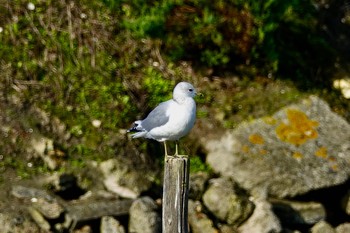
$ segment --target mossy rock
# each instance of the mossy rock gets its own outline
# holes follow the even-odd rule
[[[206,143],[208,152],[207,161],[215,172],[230,176],[246,189],[260,194],[281,197],[293,197],[314,190],[342,184],[347,180],[350,173],[350,126],[343,118],[332,112],[327,103],[315,96],[311,96],[297,104],[287,106],[271,116],[240,124],[236,129],[223,135],[221,139]]]

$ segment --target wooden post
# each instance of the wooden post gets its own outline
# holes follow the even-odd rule
[[[185,157],[180,157],[166,156],[165,160],[164,171],[163,196],[162,219],[162,233],[188,233],[188,197],[189,175],[189,158]]]

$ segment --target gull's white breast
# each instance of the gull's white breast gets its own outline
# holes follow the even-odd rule
[[[175,101],[171,101],[170,105],[166,111],[166,115],[169,116],[169,121],[165,124],[159,127],[154,128],[148,132],[148,137],[152,138],[159,141],[172,140],[178,140],[182,137],[189,133],[189,132],[193,127],[195,122],[196,114],[196,106],[195,101],[191,98],[186,98],[183,102],[179,103]]]

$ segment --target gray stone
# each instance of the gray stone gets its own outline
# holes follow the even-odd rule
[[[190,174],[189,181],[189,198],[195,200],[200,200],[205,190],[205,186],[209,178],[209,177],[208,173],[202,172],[196,172],[198,173]]]
[[[40,232],[44,233],[48,232],[41,229],[39,227],[36,223],[32,221],[30,216],[28,214],[20,212],[16,213],[17,214],[11,213],[4,213],[0,212],[0,232],[3,233],[23,233],[25,228],[25,233],[36,233]]]
[[[53,170],[57,169],[62,162],[61,160],[64,155],[64,153],[60,151],[56,151],[54,148],[53,143],[54,145],[53,140],[40,135],[36,135],[38,136],[33,136],[31,139],[31,146],[37,155],[39,155],[46,165],[52,170]]]
[[[91,227],[92,226],[86,225],[83,226],[78,229],[74,229],[76,230],[72,231],[72,233],[93,233],[93,231]]]
[[[250,192],[282,198],[305,194],[309,191],[341,184],[348,179],[350,172],[350,125],[342,118],[333,112],[327,104],[315,96],[311,96],[297,104],[284,108],[270,117],[266,117],[241,124],[234,130],[226,133],[219,140],[202,141],[208,152],[207,161],[214,171],[226,176],[231,176],[242,187]]]
[[[41,215],[41,213],[34,208],[29,206],[28,211],[32,218],[42,230],[49,231],[51,227],[47,220]]]
[[[202,212],[203,208],[202,204],[198,201],[189,200],[188,205],[188,219],[191,230],[192,233],[204,233],[202,232],[209,233],[217,233],[218,231],[214,226],[213,221],[207,217],[209,216]]]
[[[101,220],[100,233],[124,233],[126,232],[124,228],[115,218],[109,216],[105,216],[101,218]]]
[[[39,189],[31,187],[27,187],[19,185],[16,185],[12,187],[12,189],[11,194],[16,197],[20,199],[24,199],[28,202],[31,202],[32,206],[36,208],[39,212],[45,216],[46,218],[53,219],[57,218],[63,213],[64,209],[58,202],[54,195],[49,194],[44,190]]]
[[[203,201],[205,206],[219,219],[226,222],[231,225],[239,225],[248,218],[253,211],[255,205],[249,200],[247,195],[242,192],[239,188],[235,186],[234,182],[229,178],[218,178],[210,180],[210,184],[203,196]]]
[[[46,191],[39,189],[30,187],[26,187],[21,185],[16,185],[12,186],[11,194],[15,197],[21,199],[41,198],[50,202],[54,201],[55,198],[51,195],[49,195]]]
[[[321,221],[317,223],[311,228],[310,232],[313,233],[336,233],[335,229],[328,223],[325,221]]]
[[[272,207],[270,203],[263,199],[258,198],[253,200],[255,207],[253,214],[250,216],[248,220],[243,223],[242,224],[238,229],[240,233],[250,233],[254,232],[265,233],[277,233],[282,231],[281,225],[278,218],[276,216],[272,210]]]
[[[350,231],[350,223],[343,223],[336,227],[336,233],[349,233]]]
[[[161,233],[162,225],[161,221],[161,217],[158,211],[158,207],[154,201],[149,197],[145,196],[135,200],[130,209],[129,222],[129,232],[140,233]]]
[[[326,218],[326,213],[325,209],[321,203],[315,202],[302,202],[283,200],[271,200],[270,202],[272,203],[274,212],[279,218],[283,224],[290,226],[296,224],[300,225],[301,224],[311,225],[316,223]]]
[[[144,191],[148,190],[151,187],[152,183],[151,171],[142,170],[136,169],[131,165],[127,163],[123,163],[116,159],[111,159],[101,163],[100,168],[104,176],[104,184],[106,189],[117,194],[122,197],[135,199]]]
[[[218,224],[219,232],[220,233],[239,233],[238,229],[235,227],[230,225],[224,224]]]

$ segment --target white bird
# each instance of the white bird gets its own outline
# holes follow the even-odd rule
[[[149,114],[145,119],[135,121],[133,127],[128,130],[128,132],[137,132],[131,136],[134,138],[138,138],[142,137],[156,140],[160,142],[164,142],[165,155],[168,157],[166,141],[176,141],[176,147],[175,156],[178,156],[178,140],[189,133],[194,125],[196,117],[196,104],[193,98],[196,94],[196,91],[192,84],[185,82],[180,82],[175,87],[173,91],[173,98],[167,101],[161,103],[153,110]]]

